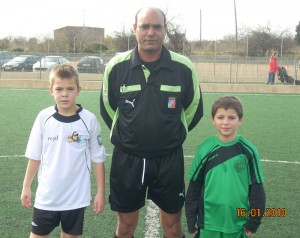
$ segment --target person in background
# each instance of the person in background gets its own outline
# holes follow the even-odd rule
[[[273,53],[270,59],[269,64],[269,69],[267,85],[273,85],[275,80],[275,76],[276,72],[280,69],[280,67],[277,63],[277,53],[275,53],[277,52]]]
[[[217,131],[217,134],[203,141],[198,148],[194,160],[188,173],[188,177],[190,181],[187,192],[185,207],[188,229],[190,233],[194,233],[195,237],[206,238],[242,238],[251,236],[258,228],[264,213],[266,200],[263,184],[264,180],[260,157],[256,147],[250,142],[242,136],[237,134],[238,128],[241,124],[243,120],[243,110],[241,102],[235,97],[231,96],[219,97],[213,104],[211,114],[212,122]]]
[[[114,237],[129,238],[133,236],[138,223],[139,211],[145,204],[145,198],[151,199],[160,209],[160,219],[165,238],[180,238],[184,237],[181,225],[181,212],[185,198],[184,171],[184,161],[182,145],[186,138],[188,132],[194,128],[203,116],[203,109],[202,100],[198,77],[193,63],[186,57],[166,49],[163,45],[167,30],[165,14],[160,9],[152,7],[146,7],[139,10],[136,14],[133,27],[137,42],[137,46],[134,49],[116,56],[108,63],[104,75],[100,103],[100,109],[102,117],[111,131],[111,141],[114,146],[110,176],[110,193],[109,200],[112,210],[117,212],[118,221]]]
[[[32,128],[25,155],[29,159],[22,189],[21,200],[23,207],[27,208],[31,208],[31,184],[38,171],[38,186],[35,199],[30,237],[33,238],[49,237],[49,235],[60,223],[62,228],[61,235],[62,238],[73,238],[78,237],[82,234],[83,230],[84,215],[86,207],[90,205],[91,197],[91,186],[90,182],[91,164],[93,160],[97,186],[97,190],[94,200],[94,213],[97,215],[104,210],[105,202],[105,180],[104,173],[105,149],[101,141],[100,130],[100,126],[95,115],[83,108],[75,102],[80,92],[79,77],[77,70],[73,66],[63,64],[54,67],[50,73],[50,92],[54,98],[56,105],[46,108],[39,113]]]

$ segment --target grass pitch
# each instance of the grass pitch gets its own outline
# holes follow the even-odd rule
[[[230,93],[241,99],[244,107],[244,121],[238,132],[256,145],[263,160],[262,164],[265,178],[265,186],[268,208],[285,208],[287,213],[286,217],[277,216],[264,218],[258,232],[252,237],[263,238],[291,238],[299,236],[300,230],[298,223],[300,210],[299,206],[300,190],[299,174],[300,170],[299,146],[300,138],[300,126],[299,122],[300,112],[300,95],[255,94],[257,95]],[[21,89],[0,89],[1,100],[0,107],[1,111],[0,116],[0,173],[1,177],[0,194],[1,214],[0,218],[1,230],[0,234],[2,238],[29,237],[32,209],[21,208],[20,195],[24,176],[27,164],[27,160],[24,155],[28,137],[35,118],[40,110],[54,104],[53,99],[47,90]],[[203,95],[205,116],[194,130],[190,132],[184,146],[186,170],[188,170],[198,145],[206,138],[216,133],[210,121],[210,110],[213,100],[224,94],[204,93]],[[88,208],[86,213],[83,238],[107,238],[112,237],[116,224],[116,218],[115,213],[111,211],[107,200],[105,211],[100,216],[93,216],[92,207]],[[109,141],[109,131],[99,115],[99,91],[82,91],[77,101],[85,108],[97,115],[101,125],[103,141],[108,155],[106,163],[106,198],[109,193],[109,175],[112,147]],[[143,238],[150,225],[146,221],[146,208],[141,210],[138,227],[134,237]],[[184,233],[188,236],[184,214],[182,218]],[[52,233],[52,237],[59,237],[60,229],[58,228]],[[33,199],[37,182],[35,179],[32,187]],[[158,228],[158,237],[162,237],[162,230]],[[93,193],[95,190],[95,185],[93,180]]]

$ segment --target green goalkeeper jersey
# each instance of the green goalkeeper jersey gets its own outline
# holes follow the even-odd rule
[[[191,167],[188,173],[188,178],[192,181],[199,181],[199,191],[200,200],[198,218],[198,226],[205,229],[218,231],[226,233],[233,233],[240,230],[249,218],[246,216],[239,216],[237,210],[242,208],[249,212],[249,189],[252,184],[262,184],[264,179],[259,155],[255,146],[240,135],[233,142],[225,143],[219,141],[217,136],[213,136],[202,143],[198,149]]]

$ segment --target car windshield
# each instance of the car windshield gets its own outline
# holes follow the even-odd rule
[[[18,56],[20,57],[16,57],[11,61],[16,62],[24,62],[25,61],[27,57],[26,57]]]
[[[102,63],[102,59],[100,58],[95,58],[85,57],[81,59],[80,59],[79,63],[88,63],[97,62]]]
[[[58,58],[56,57],[46,57],[41,60],[44,62],[57,62],[58,60]]]
[[[82,63],[89,63],[93,62],[93,59],[89,58],[86,58],[79,61]]]

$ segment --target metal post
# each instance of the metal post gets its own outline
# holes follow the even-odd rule
[[[248,62],[248,57],[249,51],[248,53],[249,49],[249,45],[248,38],[248,34],[247,36],[246,49],[246,65]]]
[[[294,84],[296,84],[296,80],[298,80],[298,71],[300,64],[300,57],[296,58],[295,57],[294,64]]]
[[[215,48],[214,61],[214,77],[216,72],[215,66],[216,68],[216,58],[217,44],[217,38],[215,41]]]
[[[74,62],[75,62],[76,48],[75,44],[76,40],[76,37],[74,37],[74,39],[72,40],[74,40],[73,44],[74,50]]]
[[[50,46],[49,39],[50,35],[48,38],[48,54],[49,56]]]
[[[230,71],[229,82],[231,85],[232,73],[232,56],[230,56]]]
[[[237,79],[238,77],[238,61],[236,61],[236,76],[235,83],[239,82],[238,81]]]
[[[281,42],[281,54],[280,57],[282,61],[282,59],[283,45],[283,35],[282,33]]]
[[[200,10],[200,39],[199,37],[200,46],[201,48],[202,36],[202,17],[201,8]]]
[[[39,73],[40,77],[40,81],[42,79],[41,66],[42,62],[41,64],[42,57],[40,60],[40,69]],[[48,54],[49,54],[49,53],[48,52]],[[45,63],[44,62],[44,64],[45,64]]]

